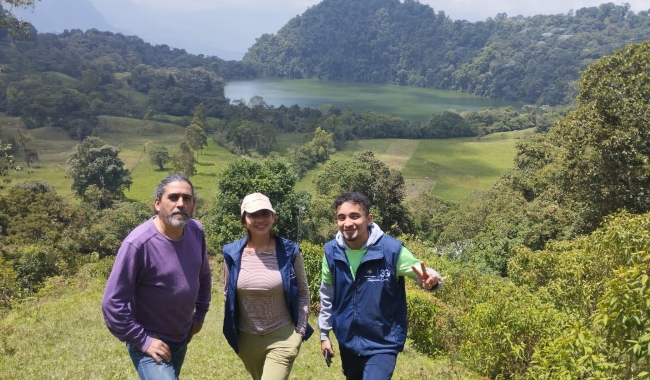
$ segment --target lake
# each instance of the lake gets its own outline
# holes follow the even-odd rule
[[[254,96],[261,96],[267,104],[277,107],[281,105],[289,106],[297,104],[301,107],[319,108],[324,105],[331,105],[343,109],[351,105],[360,113],[367,110],[386,115],[395,115],[409,120],[428,121],[432,114],[448,110],[459,112],[467,110],[478,110],[482,108],[512,106],[519,110],[523,104],[519,103],[481,97],[450,90],[389,85],[300,79],[263,78],[261,79],[229,82],[225,88],[225,96],[231,100],[243,100],[247,103]]]

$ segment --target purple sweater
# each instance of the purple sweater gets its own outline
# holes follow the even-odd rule
[[[133,230],[122,243],[117,255],[106,286],[102,302],[102,309],[105,322],[110,332],[120,340],[130,343],[144,352],[151,344],[154,334],[160,339],[176,342],[181,342],[188,336],[193,322],[203,323],[211,298],[211,274],[207,254],[207,248],[202,226],[198,221],[191,219],[185,227],[183,238],[176,241],[171,240],[159,232],[151,218]]]

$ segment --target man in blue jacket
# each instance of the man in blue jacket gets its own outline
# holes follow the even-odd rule
[[[321,353],[335,356],[328,334],[333,330],[338,340],[343,372],[347,380],[382,380],[391,378],[395,367],[397,355],[404,347],[407,331],[406,296],[404,281],[405,276],[416,279],[424,289],[431,290],[440,287],[443,281],[438,273],[417,259],[403,246],[402,242],[387,235],[372,220],[369,200],[364,194],[349,192],[341,195],[334,203],[339,231],[334,239],[325,244],[325,251],[322,263],[322,281],[320,290],[321,308],[318,322],[321,333]]]

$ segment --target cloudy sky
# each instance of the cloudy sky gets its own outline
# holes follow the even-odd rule
[[[451,19],[466,19],[470,21],[477,21],[492,17],[499,13],[506,13],[510,16],[522,15],[527,16],[538,14],[549,14],[566,13],[571,9],[575,10],[584,7],[596,6],[609,1],[591,0],[420,0],[420,2],[428,4],[436,11],[443,10]],[[136,4],[149,7],[164,8],[179,10],[215,10],[221,8],[244,8],[253,9],[270,8],[286,10],[287,14],[299,14],[303,12],[310,6],[317,4],[320,0],[281,0],[277,1],[257,0],[131,0]],[[650,0],[629,0],[627,1],[610,1],[618,5],[626,2],[631,5],[631,9],[636,12],[650,9]]]
[[[210,44],[226,50],[215,52],[201,46],[190,46],[188,36],[198,36],[201,32],[183,32],[176,29],[176,36],[163,35],[151,41],[158,43],[164,41],[171,46],[184,48],[193,53],[215,54],[227,59],[240,59],[257,38],[265,33],[275,33],[293,17],[302,13],[310,7],[317,4],[322,0],[152,0],[91,0],[96,6],[103,2],[105,15],[119,3],[131,2],[143,9],[170,12],[178,17],[180,13],[201,11],[203,16],[212,19],[208,22],[213,30],[210,41],[204,41],[203,46]],[[600,5],[608,0],[419,0],[429,5],[437,12],[442,11],[453,20],[483,21],[500,13],[505,13],[511,16],[532,16],[538,14],[565,14],[572,10]],[[634,12],[650,9],[650,0],[627,0]],[[120,11],[111,21],[115,23],[124,18],[124,13]],[[193,37],[191,41],[197,44],[201,43],[197,37]],[[612,0],[614,4],[623,5],[623,1]],[[180,22],[186,28],[193,27],[185,22]],[[148,37],[144,32],[137,30],[137,34]],[[174,36],[182,37],[178,42],[173,40]]]
[[[137,36],[150,43],[184,49],[191,54],[215,55],[228,60],[240,60],[259,37],[266,33],[276,33],[292,18],[303,13],[310,7],[317,4],[322,0],[39,0],[33,12],[29,10],[20,15],[32,23],[39,32],[60,33],[67,29],[79,29],[84,30],[92,28]],[[453,20],[483,21],[500,13],[505,13],[509,16],[531,16],[539,14],[565,14],[572,10],[600,5],[608,0],[418,0],[422,3],[430,5],[436,12],[442,11]],[[628,0],[632,11],[650,11],[650,0]],[[619,5],[624,1],[612,0]]]

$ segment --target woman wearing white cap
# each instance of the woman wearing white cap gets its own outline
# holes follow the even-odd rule
[[[246,195],[241,204],[241,221],[248,234],[244,238],[223,247],[224,263],[225,309],[223,332],[228,342],[238,355],[253,379],[262,380],[288,379],[294,361],[298,354],[302,341],[307,339],[314,332],[307,322],[309,307],[309,293],[302,253],[295,242],[275,235],[273,231],[276,215],[269,198],[260,193]]]

